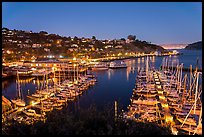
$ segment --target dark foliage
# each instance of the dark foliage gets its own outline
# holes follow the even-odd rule
[[[115,122],[114,115],[114,105],[106,105],[103,110],[99,110],[93,105],[86,109],[81,109],[75,112],[71,111],[66,108],[60,111],[54,111],[48,114],[47,122],[38,122],[31,126],[20,124],[14,122],[6,131],[2,132],[3,134],[18,135],[169,135],[171,134],[169,129],[159,126],[155,123],[145,123],[137,122],[130,120],[126,121],[120,117]]]

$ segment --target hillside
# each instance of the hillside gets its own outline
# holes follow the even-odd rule
[[[164,52],[167,50],[162,47],[158,45],[148,43],[143,41],[136,40],[133,42],[125,45],[126,47],[133,51],[143,52],[148,53],[156,51]]]
[[[84,57],[96,58],[107,57],[107,55],[112,56],[118,55],[123,55],[123,53],[128,53],[128,55],[134,53],[148,53],[157,51],[162,52],[168,51],[158,45],[152,44],[149,42],[143,41],[136,39],[136,36],[130,35],[125,39],[125,38],[108,40],[109,39],[101,40],[97,39],[94,35],[92,38],[85,38],[73,37],[67,36],[69,37],[62,36],[55,34],[49,34],[45,31],[36,32],[20,30],[11,30],[7,28],[2,28],[2,43],[3,57],[4,61],[15,61],[27,59],[25,60],[32,60],[31,57],[43,58],[51,55],[59,57],[60,55],[65,58],[69,57],[73,57],[86,58]]]
[[[200,42],[197,42],[190,44],[188,46],[187,45],[185,49],[192,50],[202,50],[202,41],[198,41]]]

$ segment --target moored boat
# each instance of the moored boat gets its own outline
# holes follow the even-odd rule
[[[127,66],[125,62],[123,61],[119,62],[121,63],[111,62],[110,63],[109,68],[113,69],[122,68],[127,68]]]

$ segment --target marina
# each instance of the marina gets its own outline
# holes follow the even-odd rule
[[[160,57],[152,56],[132,59],[128,59],[121,61],[117,61],[118,64],[122,62],[126,65],[118,68],[122,69],[113,69],[108,67],[114,61],[106,62],[99,62],[99,64],[105,64],[107,69],[101,70],[102,69],[89,70],[90,67],[94,67],[94,65],[90,65],[81,66],[82,69],[87,70],[79,72],[79,65],[69,65],[74,68],[64,68],[59,66],[54,69],[50,68],[39,69],[38,72],[40,72],[44,75],[30,76],[30,80],[26,77],[20,77],[17,69],[16,81],[17,93],[17,98],[9,100],[2,96],[2,100],[5,100],[6,107],[4,107],[2,115],[2,122],[5,123],[12,120],[29,125],[33,124],[38,121],[46,122],[46,114],[54,110],[61,110],[65,107],[70,107],[77,103],[81,104],[80,107],[87,107],[87,103],[90,104],[96,102],[100,103],[99,107],[103,106],[103,102],[113,101],[117,100],[129,108],[124,108],[125,112],[123,116],[126,119],[132,119],[136,121],[151,122],[155,122],[162,126],[166,126],[170,125],[173,134],[180,134],[181,132],[187,134],[202,134],[201,132],[202,126],[200,125],[202,116],[201,109],[202,111],[202,104],[200,98],[202,91],[199,85],[200,77],[202,77],[202,72],[195,72],[192,68],[188,76],[192,76],[188,81],[186,73],[182,74],[183,70],[183,64],[179,64],[177,58],[172,57]],[[108,94],[112,92],[112,83],[111,85],[107,83],[105,87],[96,88],[101,85],[95,84],[97,80],[100,83],[111,79],[111,74],[125,72],[126,78],[126,82],[131,81],[132,85],[120,89],[125,91],[129,88],[133,87],[133,92],[128,92],[124,92],[122,96],[116,98],[110,95],[105,98],[101,99],[94,92],[100,89],[103,94]],[[22,83],[23,78],[27,79],[27,82],[34,81],[37,85],[36,90],[24,96],[22,93]],[[163,67],[167,64],[172,64],[166,62],[171,62],[173,58],[175,59],[173,65],[176,65],[176,69],[171,69],[171,67]],[[95,94],[83,95],[87,91]],[[125,94],[127,99],[130,98],[130,102],[123,99]],[[107,80],[100,79],[105,76],[107,74]],[[195,119],[193,115],[197,115],[197,120]],[[156,64],[157,62],[161,62],[161,64]],[[73,109],[81,109],[77,107]],[[121,77],[120,80],[125,79]],[[107,86],[109,90],[106,91]],[[188,98],[183,98],[188,96]],[[136,79],[134,84],[135,77]]]
[[[2,113],[2,123],[7,122],[12,119],[18,121],[19,123],[24,122],[27,124],[30,124],[38,120],[45,120],[46,111],[47,112],[49,112],[55,109],[59,110],[70,101],[76,100],[77,96],[78,96],[82,95],[84,91],[88,89],[88,87],[92,86],[95,84],[96,80],[95,78],[89,78],[85,76],[79,76],[81,77],[77,77],[78,81],[73,81],[66,80],[61,83],[59,81],[59,84],[54,83],[53,87],[48,87],[48,84],[46,87],[48,88],[44,89],[40,90],[33,94],[26,97],[31,98],[31,102],[27,105],[20,97],[14,100],[10,100],[13,105],[13,109],[10,110],[6,112]],[[36,109],[40,110],[40,113],[36,113]],[[6,98],[4,97],[2,96],[2,98]],[[12,106],[10,103],[9,104]]]
[[[202,105],[201,96],[202,92],[201,83],[199,82],[202,78],[202,72],[194,71],[195,72],[190,71],[190,76],[184,75],[186,76],[182,77],[182,68],[183,64],[178,64],[176,70],[170,69],[167,67],[163,67],[164,63],[162,63],[162,70],[158,70],[154,69],[150,66],[148,60],[148,56],[146,59],[145,67],[140,70],[136,78],[136,84],[132,94],[131,103],[128,107],[128,111],[124,115],[125,118],[130,119],[137,121],[155,122],[163,126],[170,126],[173,134],[178,135],[176,134],[202,135]],[[187,76],[189,79],[189,83],[187,83]]]
[[[132,3],[126,2],[104,2],[100,3],[96,2],[81,3],[77,2],[46,2],[2,2],[2,135],[72,135],[128,135],[132,136],[145,135],[157,136],[164,135],[202,135],[202,30],[202,2],[166,3],[161,2],[151,3],[136,2]]]

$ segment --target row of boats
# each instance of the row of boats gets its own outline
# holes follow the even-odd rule
[[[202,99],[201,101],[202,88],[199,88],[199,75],[203,73],[199,72],[194,72],[194,76],[190,77],[191,81],[187,85],[187,74],[182,78],[182,64],[177,66],[177,70],[173,71],[167,69],[159,71],[151,68],[148,63],[148,59],[147,58],[145,68],[141,69],[138,73],[136,80],[136,85],[133,90],[133,94],[131,98],[131,103],[128,107],[128,111],[124,114],[124,118],[131,119],[136,121],[151,122],[155,122],[163,126],[170,126],[173,134],[195,134],[202,135]]]
[[[77,81],[64,80],[62,83],[56,83],[55,82],[53,86],[47,86],[45,89],[41,90],[37,90],[34,94],[26,96],[31,100],[29,105],[27,103],[20,98],[15,99],[11,100],[11,101],[14,106],[16,110],[7,116],[6,115],[7,120],[12,119],[20,123],[31,124],[39,120],[44,121],[46,120],[46,114],[51,111],[55,109],[57,110],[61,110],[64,106],[67,106],[68,102],[73,101],[79,96],[83,94],[89,87],[94,85],[96,82],[96,78],[92,75],[85,75],[83,76],[79,76]]]

